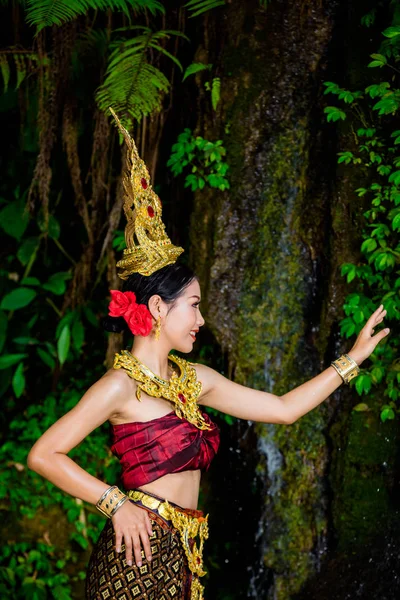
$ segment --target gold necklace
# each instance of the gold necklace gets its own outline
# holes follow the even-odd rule
[[[115,353],[113,369],[123,368],[131,378],[135,379],[137,383],[136,397],[141,402],[141,390],[152,397],[163,398],[173,402],[176,415],[180,418],[184,418],[198,428],[204,430],[208,430],[212,427],[206,422],[199,408],[197,401],[203,385],[197,379],[196,371],[190,363],[184,359],[171,354],[167,358],[179,367],[179,374],[174,371],[169,381],[165,380],[154,373],[136,357],[127,350],[121,350],[121,353]]]

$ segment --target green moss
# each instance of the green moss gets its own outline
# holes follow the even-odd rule
[[[342,440],[343,434],[339,421],[331,431],[335,446],[332,461],[331,483],[336,492],[333,501],[333,519],[336,532],[339,550],[347,551],[354,546],[366,543],[369,538],[380,531],[393,511],[390,498],[390,486],[391,474],[395,469],[398,428],[397,422],[388,422],[382,423],[379,418],[379,412],[371,410],[370,412],[352,412],[347,425],[346,440]]]

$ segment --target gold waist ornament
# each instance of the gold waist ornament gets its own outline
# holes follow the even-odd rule
[[[178,530],[183,548],[188,562],[188,566],[192,574],[191,591],[190,600],[204,600],[204,587],[198,579],[206,574],[203,567],[203,551],[204,541],[209,537],[208,522],[208,514],[204,517],[197,517],[191,516],[169,504],[167,500],[162,501],[149,495],[137,490],[129,490],[127,493],[128,497],[135,501],[140,501],[146,507],[157,512],[163,518],[172,522],[172,525]],[[194,540],[197,536],[199,537],[199,547]]]
[[[181,372],[174,372],[169,381],[155,374],[132,354],[127,350],[121,350],[121,353],[115,353],[113,369],[123,368],[131,378],[135,379],[137,383],[136,397],[141,402],[141,390],[150,396],[166,399],[174,403],[174,411],[180,419],[184,418],[201,430],[208,430],[212,427],[206,422],[199,408],[197,401],[203,385],[197,379],[196,371],[190,363],[184,359],[170,354],[167,359],[176,364]]]

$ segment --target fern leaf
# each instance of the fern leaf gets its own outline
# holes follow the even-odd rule
[[[149,10],[153,15],[159,12],[165,13],[165,7],[157,0],[27,0],[27,22],[31,25],[36,26],[38,32],[44,28],[53,25],[59,26],[65,22],[72,20],[79,15],[87,13],[88,9],[103,10],[109,10],[124,12],[129,18],[131,10],[139,12]]]
[[[191,0],[183,6],[186,7],[193,13],[188,17],[191,18],[197,16],[201,14],[218,6],[225,5],[225,0]]]
[[[192,63],[186,68],[182,82],[183,81],[189,76],[196,73],[206,69],[210,69],[212,68],[212,64],[199,63]]]
[[[151,43],[150,46],[155,49],[160,51],[162,53],[168,57],[174,62],[175,62],[181,71],[183,70],[183,68],[179,60],[174,56],[162,47],[158,45],[154,44]]]
[[[211,95],[212,105],[214,110],[216,110],[217,105],[220,99],[220,78],[216,77],[217,78],[213,78],[212,84]]]
[[[7,59],[4,55],[0,55],[0,69],[2,74],[4,85],[4,93],[6,93],[8,88],[8,84],[10,79],[10,69],[9,64]]]
[[[155,50],[169,57],[182,70],[180,62],[155,41],[164,38],[168,38],[170,32],[181,36],[181,32],[173,32],[169,30],[154,32],[149,28],[144,26],[125,27],[125,32],[132,29],[141,30],[141,34],[131,39],[114,41],[111,45],[112,51],[110,55],[104,82],[97,92],[96,97],[100,109],[107,113],[108,107],[112,106],[117,113],[128,115],[133,119],[140,120],[142,116],[161,109],[161,99],[163,94],[169,90],[169,81],[160,70],[148,63],[146,55],[149,49]]]
[[[20,89],[19,88],[22,82],[25,78],[27,73],[25,60],[19,55],[15,53],[14,58],[16,67],[17,77],[16,89]]]
[[[161,99],[160,92],[166,92],[169,88],[169,81],[157,68],[145,62],[142,54],[132,56],[127,60],[121,60],[113,67],[112,71],[107,71],[106,79],[96,94],[96,99],[102,111],[106,112],[111,105],[118,114],[128,113],[134,119],[140,121],[142,116],[161,109]]]

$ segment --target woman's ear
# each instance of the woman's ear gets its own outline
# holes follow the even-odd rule
[[[156,321],[159,317],[162,317],[166,315],[164,314],[165,310],[164,308],[165,304],[164,303],[159,295],[155,294],[156,295],[151,296],[148,302],[148,307],[151,314]]]

